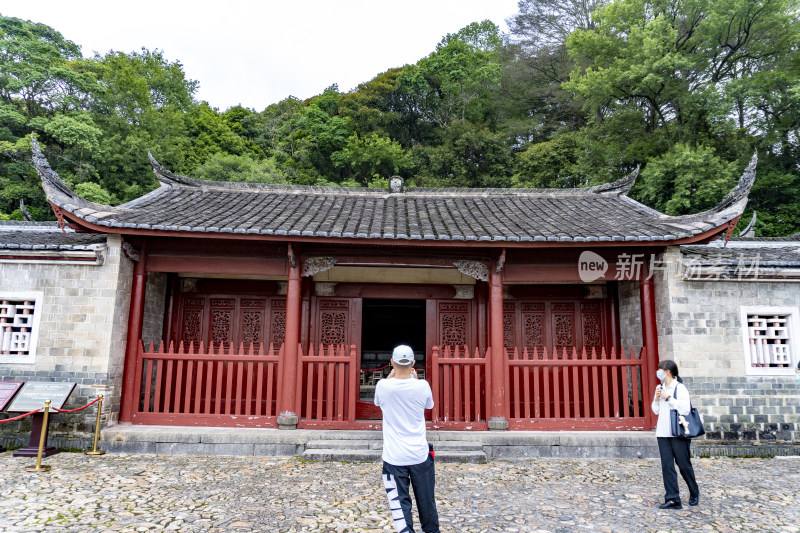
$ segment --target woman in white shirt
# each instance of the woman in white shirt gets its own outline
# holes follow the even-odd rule
[[[665,493],[665,503],[660,505],[660,509],[682,509],[676,471],[673,463],[677,464],[683,478],[689,489],[689,504],[693,506],[699,504],[699,490],[690,458],[690,439],[673,437],[671,433],[670,410],[677,410],[680,415],[686,416],[690,413],[691,404],[689,392],[678,375],[678,368],[676,362],[669,360],[662,360],[658,366],[657,377],[663,384],[656,386],[656,392],[651,407],[653,412],[658,415],[656,434],[660,453]]]

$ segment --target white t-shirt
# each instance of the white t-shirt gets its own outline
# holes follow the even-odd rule
[[[425,461],[429,452],[426,437],[424,410],[432,408],[434,404],[430,387],[426,380],[413,378],[405,379],[390,378],[378,381],[375,392],[374,403],[381,408],[383,415],[383,460],[391,465],[404,466],[418,464]]]

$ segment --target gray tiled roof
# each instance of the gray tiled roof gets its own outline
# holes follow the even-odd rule
[[[583,189],[407,189],[403,192],[358,188],[311,187],[201,181],[173,174],[152,159],[153,167],[161,187],[129,203],[115,207],[94,204],[78,196],[65,185],[50,167],[34,140],[34,161],[49,201],[66,213],[68,218],[81,220],[117,232],[144,230],[230,234],[320,238],[333,241],[344,237],[374,241],[498,242],[509,243],[618,241],[623,242],[668,241],[690,237],[719,228],[742,214],[755,174],[755,156],[738,185],[716,209],[694,215],[673,217],[655,211],[627,197],[638,171],[614,183]]]
[[[65,233],[59,228],[57,222],[0,221],[0,250],[55,250],[59,251],[88,250],[94,249],[93,245],[106,243],[106,235],[79,233],[69,230]]]
[[[800,267],[800,243],[795,235],[788,238],[795,237],[794,241],[790,240],[782,241],[775,237],[775,240],[758,242],[752,241],[746,246],[739,246],[740,241],[732,242],[724,248],[718,245],[688,245],[680,247],[684,259],[694,261],[699,264],[714,265],[723,265],[749,264],[755,262],[764,266]]]

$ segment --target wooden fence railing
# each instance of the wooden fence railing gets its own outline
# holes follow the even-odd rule
[[[137,372],[132,385],[138,399],[132,422],[144,424],[263,427],[275,427],[282,384],[278,372],[284,349],[261,344],[247,346],[190,344],[145,346],[140,342],[137,354]],[[506,413],[511,430],[601,429],[646,429],[649,425],[649,398],[644,399],[643,382],[646,350],[586,349],[539,348],[531,350],[505,350],[503,364]],[[321,345],[300,349],[295,387],[299,428],[355,429],[359,384],[358,354],[356,345]],[[491,377],[490,352],[466,347],[433,346],[429,354],[429,379],[434,397],[431,427],[439,429],[486,430],[487,426]]]
[[[274,427],[277,414],[278,378],[278,364],[283,348],[276,350],[273,346],[255,345],[212,344],[206,347],[201,343],[181,343],[175,348],[172,342],[166,350],[162,341],[156,349],[151,341],[148,349],[140,342],[138,348],[138,370],[135,377],[134,390],[139,392],[138,407],[133,416],[133,421],[146,424],[213,425],[252,427]]]
[[[627,355],[624,349],[566,348],[545,348],[506,351],[506,377],[507,415],[511,429],[593,429],[644,429],[647,425],[648,404],[643,397],[642,374],[645,361],[645,348],[637,356],[632,347]]]
[[[489,352],[482,355],[476,347],[471,354],[468,347],[433,346],[431,352],[431,383],[434,400],[432,424],[435,429],[473,429],[478,430],[487,428],[488,389],[490,381],[489,376]]]
[[[356,399],[359,389],[359,370],[357,362],[356,345],[320,345],[317,351],[312,344],[306,354],[300,354],[300,363],[298,375],[298,388],[300,392],[298,400],[299,428],[319,427],[346,429],[349,423],[355,423]]]

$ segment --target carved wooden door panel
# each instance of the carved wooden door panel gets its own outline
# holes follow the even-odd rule
[[[571,301],[523,301],[505,302],[504,307],[504,344],[507,349],[517,348],[520,352],[524,349],[558,348],[559,354],[563,348],[575,347],[579,348],[608,347],[614,342],[607,314],[608,305],[603,300],[573,300]]]
[[[173,341],[198,344],[202,341],[207,347],[211,342],[215,345],[232,343],[237,346],[242,343],[246,345],[264,343],[272,343],[277,350],[284,342],[285,318],[285,299],[278,297],[235,295],[188,294],[181,294],[179,304],[179,324]]]
[[[352,299],[332,298],[317,298],[317,306],[316,319],[313,325],[314,331],[315,347],[322,345],[348,345],[353,344],[354,332],[352,316],[353,306]]]
[[[471,301],[463,300],[439,300],[437,303],[437,318],[436,323],[438,328],[437,335],[437,344],[440,346],[460,347],[467,346],[472,350],[476,347],[473,336],[474,326],[472,323]]]

